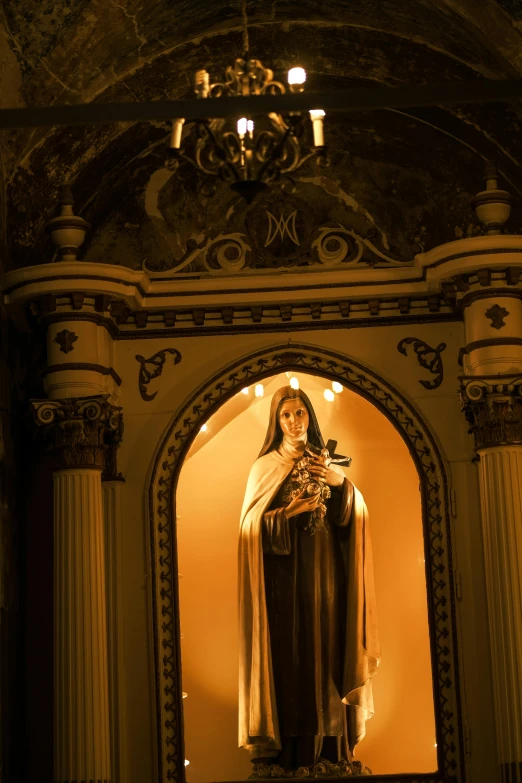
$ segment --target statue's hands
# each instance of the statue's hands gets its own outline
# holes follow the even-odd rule
[[[320,501],[320,494],[319,492],[314,495],[309,496],[305,494],[305,489],[303,489],[300,494],[295,497],[285,508],[285,514],[288,519],[302,513],[310,512],[316,509]]]
[[[344,476],[339,473],[327,464],[320,458],[312,457],[308,466],[308,470],[312,477],[321,481],[332,487],[339,487],[343,484]]]

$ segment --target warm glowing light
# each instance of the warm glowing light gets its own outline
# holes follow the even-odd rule
[[[306,81],[306,72],[304,68],[300,67],[294,67],[289,70],[287,77],[289,85],[295,85],[304,84]]]
[[[325,389],[324,393],[324,397],[327,401],[331,401],[330,402],[334,400],[335,396],[334,392],[330,389]]]
[[[190,763],[190,761],[186,759],[185,759],[184,763],[185,767],[189,765]]]
[[[238,120],[237,125],[237,132],[240,137],[244,137],[246,135],[247,129],[247,125],[248,123],[247,118],[242,118]]]
[[[292,389],[299,389],[299,381],[295,376],[290,378],[290,385]]]
[[[290,378],[292,374],[290,371],[288,371],[285,373],[287,378]]]
[[[332,384],[332,390],[336,393],[341,393],[343,390],[343,385],[336,381],[333,381]]]
[[[247,131],[251,134],[253,133],[254,129],[254,121],[252,120],[248,120],[247,123]]]
[[[208,425],[205,423],[201,426],[200,431],[201,432],[206,432],[208,429]]]
[[[263,384],[256,384],[255,387],[255,396],[258,397],[263,397],[264,393],[264,388]]]
[[[320,109],[315,109],[317,110],[310,110],[310,116],[312,120],[312,121],[316,119],[324,118],[325,114],[325,111]]]
[[[241,390],[242,395],[243,394],[248,395],[249,391],[249,389],[250,388],[246,387]]]
[[[188,694],[187,693],[183,691],[182,696],[183,699],[187,698]]]

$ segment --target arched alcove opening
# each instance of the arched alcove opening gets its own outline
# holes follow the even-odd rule
[[[182,467],[176,491],[177,537],[180,579],[179,583],[183,690],[189,695],[184,702],[185,750],[190,763],[186,773],[189,783],[245,779],[252,772],[247,752],[237,748],[238,652],[237,592],[237,549],[240,512],[249,470],[257,456],[266,434],[271,395],[288,381],[287,373],[279,373],[237,393],[210,418],[193,442]],[[338,440],[338,451],[354,459],[345,473],[363,494],[370,512],[380,633],[383,661],[374,679],[375,716],[367,725],[367,735],[355,753],[375,774],[430,773],[437,769],[436,743],[421,500],[418,473],[408,448],[395,428],[376,407],[348,388],[325,400],[324,392],[333,388],[330,380],[304,373],[292,373],[312,400],[324,437]]]
[[[415,773],[416,779],[432,783],[441,783],[449,777],[464,780],[464,764],[456,634],[451,538],[446,470],[439,448],[422,416],[413,404],[392,385],[367,366],[340,353],[315,346],[292,344],[264,349],[237,360],[204,383],[176,412],[156,453],[149,484],[148,503],[152,576],[152,610],[155,664],[158,765],[160,783],[183,779],[185,758],[181,676],[181,652],[179,611],[176,491],[182,467],[192,445],[200,436],[201,428],[233,398],[245,387],[254,385],[282,372],[304,373],[340,383],[381,412],[400,435],[416,467],[421,500],[425,566],[436,738],[436,771]],[[416,686],[413,676],[406,693],[401,693],[402,710],[394,719],[412,726],[417,720],[409,702]],[[407,772],[389,773],[388,782],[411,780]],[[404,570],[396,563],[396,580],[401,580]],[[406,661],[408,673],[413,675],[415,661]],[[213,779],[218,780],[220,775],[214,763]],[[206,478],[201,477],[201,490],[207,489]],[[323,425],[326,438],[330,437],[326,421]],[[251,451],[254,457],[259,447],[255,442]],[[197,442],[192,455],[199,451]]]

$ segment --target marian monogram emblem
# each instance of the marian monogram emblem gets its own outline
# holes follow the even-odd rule
[[[294,210],[287,218],[283,218],[281,213],[278,220],[270,211],[266,210],[266,214],[269,220],[268,231],[266,241],[264,246],[267,247],[272,243],[277,236],[279,236],[283,242],[286,234],[295,245],[299,246],[300,244],[299,239],[297,238],[295,221],[296,223],[297,210]]]

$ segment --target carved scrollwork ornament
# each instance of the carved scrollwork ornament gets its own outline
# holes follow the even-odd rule
[[[163,369],[168,354],[173,355],[173,365],[180,363],[182,357],[180,352],[176,349],[172,348],[167,348],[157,352],[147,360],[141,355],[136,355],[135,358],[140,364],[138,383],[139,391],[141,396],[144,401],[151,401],[157,396],[157,390],[150,395],[147,390],[149,382],[162,374]]]
[[[121,439],[123,428],[121,408],[108,402],[108,395],[101,395],[95,397],[37,401],[31,403],[34,422],[49,443],[49,450],[57,456],[57,469],[90,468],[103,470],[105,466],[105,453],[109,445],[117,445]]]
[[[443,364],[441,354],[446,347],[446,343],[440,343],[436,348],[432,348],[420,338],[408,337],[401,340],[397,346],[397,350],[406,357],[407,353],[406,346],[412,345],[417,357],[419,365],[430,372],[434,377],[431,381],[421,380],[418,382],[427,389],[432,390],[438,388],[441,384],[443,380]]]
[[[495,384],[488,380],[474,378],[470,379],[462,379],[461,396],[465,415],[475,439],[475,446],[477,450],[506,445],[522,445],[522,376],[514,376]]]

